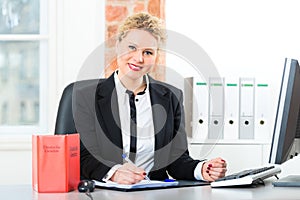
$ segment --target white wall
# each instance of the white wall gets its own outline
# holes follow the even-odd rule
[[[277,86],[280,82],[285,57],[300,59],[299,46],[300,48],[300,25],[298,19],[299,7],[300,3],[296,0],[279,1],[265,0],[250,0],[246,1],[232,0],[223,1],[221,0],[213,0],[209,1],[201,0],[188,0],[185,5],[181,0],[170,0],[166,2],[166,19],[167,29],[178,32],[189,38],[202,47],[215,64],[221,76],[254,77],[268,81],[273,85]],[[194,76],[190,70],[186,70],[190,65],[178,58],[177,59],[167,60],[167,65],[178,70],[184,76]],[[171,77],[166,77],[171,80]]]
[[[174,0],[170,1],[166,1],[166,8],[167,28],[181,33],[189,37],[203,47],[212,59],[223,75],[230,74],[234,71],[238,71],[242,75],[264,75],[270,76],[261,72],[268,72],[272,69],[277,74],[281,72],[283,60],[286,56],[290,57],[299,58],[299,49],[300,41],[299,37],[300,29],[298,21],[298,9],[300,4],[297,0],[277,1],[266,0],[262,1],[258,0],[245,1],[231,0],[226,1],[216,0],[209,1],[197,0],[189,0],[187,4],[182,4],[181,0]]]

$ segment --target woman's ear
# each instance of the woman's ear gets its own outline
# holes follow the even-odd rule
[[[158,48],[156,55],[155,64],[157,65],[160,61],[160,52]]]
[[[120,49],[120,43],[118,39],[117,38],[115,45],[115,51],[118,56]]]

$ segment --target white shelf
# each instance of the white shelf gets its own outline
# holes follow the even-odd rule
[[[246,144],[251,145],[270,145],[271,143],[271,139],[202,139],[188,138],[189,144],[194,145],[199,144],[203,144],[212,145],[212,144],[237,145],[241,144],[242,145]]]

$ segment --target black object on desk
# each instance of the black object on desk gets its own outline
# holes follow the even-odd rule
[[[78,191],[81,192],[93,192],[95,188],[95,182],[91,180],[81,180],[78,185]]]

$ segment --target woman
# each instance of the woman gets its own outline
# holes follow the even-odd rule
[[[171,176],[176,179],[201,180],[213,181],[224,176],[226,171],[226,162],[220,158],[214,159],[206,162],[192,159],[189,155],[187,148],[187,142],[184,124],[183,98],[181,90],[167,84],[155,80],[147,74],[157,62],[160,47],[164,44],[166,36],[161,21],[157,18],[146,13],[137,13],[127,18],[124,23],[120,26],[116,46],[118,69],[107,79],[100,80],[94,90],[90,86],[80,87],[76,93],[75,119],[76,127],[81,136],[81,174],[83,178],[102,180],[110,180],[122,184],[133,184],[145,179],[146,174],[151,179],[163,180]],[[126,162],[122,156],[127,156],[125,160],[129,159],[133,162]]]

